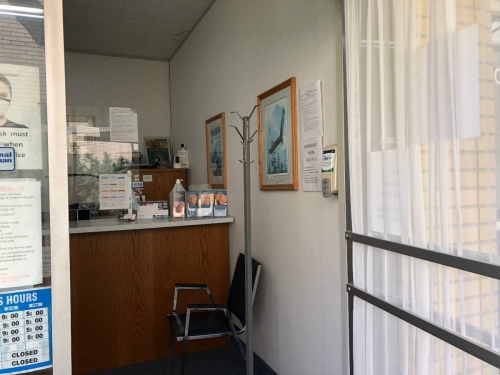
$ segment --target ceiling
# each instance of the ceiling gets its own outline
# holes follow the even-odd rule
[[[168,60],[172,57],[215,0],[63,0],[65,50],[70,51],[151,59]]]

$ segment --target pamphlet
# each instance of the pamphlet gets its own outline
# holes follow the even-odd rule
[[[185,191],[174,191],[173,194],[172,213],[172,217],[177,218],[181,217],[185,217]]]
[[[168,201],[152,201],[148,202],[139,202],[139,208],[137,213],[138,219],[164,218],[168,218],[169,216],[168,210],[169,206]]]
[[[199,195],[197,191],[188,191],[186,192],[187,198],[186,202],[187,210],[187,217],[198,217],[199,213]]]
[[[202,190],[200,196],[200,216],[203,217],[209,217],[213,216],[214,200],[214,192],[211,190]]]
[[[215,202],[214,211],[214,216],[217,217],[226,217],[227,215],[227,208],[228,204],[227,197],[227,190],[216,190],[214,193]]]

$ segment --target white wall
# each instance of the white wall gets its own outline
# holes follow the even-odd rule
[[[169,74],[169,62],[164,62],[73,53],[66,53],[66,91],[67,115],[94,115],[96,119],[96,126],[107,126],[108,106],[136,108],[138,110],[139,138],[140,149],[144,154],[144,136],[170,136]]]
[[[247,116],[257,101],[257,95],[294,75],[297,79],[297,89],[319,79],[323,84],[325,130],[324,145],[337,143],[342,125],[341,78],[341,17],[340,0],[217,0],[213,6],[171,62],[172,134],[175,150],[180,142],[185,142],[190,152],[191,182],[206,183],[204,120],[221,112],[226,112],[226,125],[241,125],[239,118],[229,112],[235,110]],[[345,352],[347,344],[343,339],[345,289],[343,279],[345,260],[340,230],[343,216],[338,198],[324,199],[320,193],[290,192],[264,192],[259,190],[258,144],[253,142],[251,152],[256,162],[251,166],[252,189],[252,240],[254,257],[263,263],[263,271],[255,303],[254,328],[257,352],[278,374],[346,374]],[[241,163],[241,145],[234,129],[227,127],[228,188],[230,214],[237,219],[230,227],[230,259],[233,266],[239,252],[244,252],[243,201],[243,172]],[[257,115],[251,119],[252,129],[257,128]]]

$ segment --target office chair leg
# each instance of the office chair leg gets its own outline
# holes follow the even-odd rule
[[[170,340],[169,352],[168,359],[168,366],[167,375],[170,375],[171,370],[172,352],[173,343],[174,337],[173,333],[171,333]]]
[[[246,358],[245,351],[244,351],[240,341],[239,337],[235,336],[235,340],[238,346],[240,352],[243,358],[243,360],[247,361],[246,360]]]
[[[187,344],[188,341],[186,337],[184,337],[183,347],[183,351],[181,367],[181,375],[185,375],[185,364],[186,360]]]

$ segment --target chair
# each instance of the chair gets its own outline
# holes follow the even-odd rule
[[[210,290],[206,284],[175,284],[173,307],[173,313],[167,316],[171,331],[169,351],[168,374],[170,374],[173,340],[183,341],[183,351],[181,367],[181,375],[185,375],[185,360],[188,340],[222,337],[224,336],[228,338],[232,335],[244,360],[246,359],[245,354],[238,336],[244,332],[246,328],[245,305],[245,258],[244,254],[239,254],[230,288],[226,305],[214,303]],[[187,304],[187,313],[176,313],[178,290],[192,290],[194,289],[205,289],[211,304]],[[262,266],[257,260],[252,259],[252,297],[254,300]],[[231,317],[231,312],[241,322],[242,328],[235,327]]]

